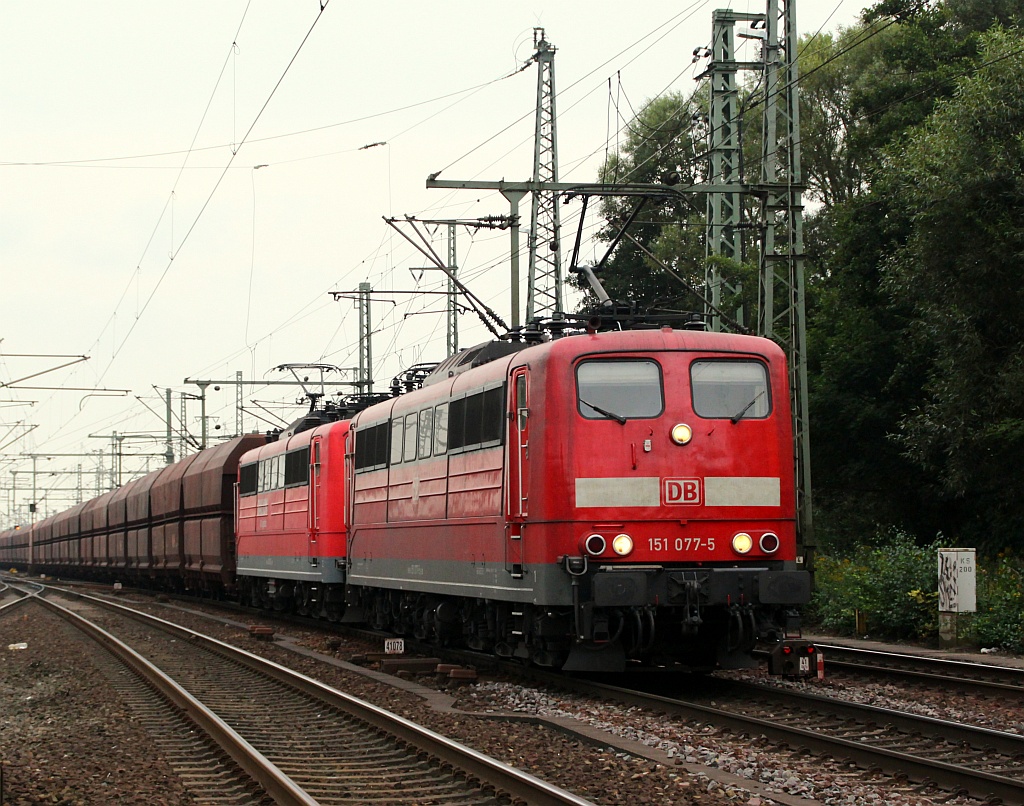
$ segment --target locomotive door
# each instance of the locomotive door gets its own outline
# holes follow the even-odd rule
[[[310,447],[310,468],[308,514],[308,557],[311,564],[316,564],[318,557],[317,543],[320,527],[320,514],[322,505],[321,470],[321,459],[322,437],[317,435],[312,441]]]
[[[523,549],[522,545],[525,522],[528,512],[528,497],[530,473],[529,448],[529,395],[528,368],[522,367],[513,371],[510,396],[508,447],[508,478],[506,508],[506,527],[505,568],[515,579],[523,576]]]

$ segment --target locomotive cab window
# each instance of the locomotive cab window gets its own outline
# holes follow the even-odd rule
[[[579,364],[576,371],[578,412],[586,419],[615,419],[652,418],[659,416],[665,407],[660,366],[652,360],[588,360]]]
[[[770,413],[770,399],[767,369],[761,362],[736,360],[699,360],[692,363],[690,372],[694,410],[698,416],[711,419],[765,419]]]

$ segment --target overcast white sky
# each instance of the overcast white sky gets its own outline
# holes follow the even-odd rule
[[[533,27],[541,26],[555,47],[560,179],[592,181],[619,128],[648,99],[670,90],[694,91],[693,50],[709,44],[713,8],[763,12],[765,3],[745,0],[646,0],[642,3],[548,0],[503,4],[455,1],[370,3],[310,0],[178,0],[174,3],[5,0],[0,9],[0,383],[9,383],[70,359],[18,356],[87,355],[90,360],[0,389],[0,529],[13,522],[10,503],[23,504],[32,464],[23,454],[87,454],[110,449],[110,434],[164,434],[163,388],[198,393],[190,379],[283,379],[273,368],[285,362],[322,362],[350,368],[358,364],[356,310],[328,295],[369,281],[375,289],[440,289],[441,275],[411,273],[425,262],[381,217],[461,218],[508,213],[507,202],[495,192],[426,190],[426,175],[442,170],[441,179],[526,180],[531,172],[537,67],[509,76],[533,54]],[[373,306],[376,389],[409,364],[445,357],[445,318],[439,297],[402,298]],[[458,234],[459,270],[476,293],[509,319],[507,233]],[[38,458],[36,469],[68,474],[36,479],[39,488],[53,488],[40,509],[61,510],[73,499],[79,465],[92,488],[100,456]],[[856,20],[864,0],[802,0],[797,8],[800,32],[833,31]],[[235,431],[234,388],[210,391],[208,412],[225,434]],[[461,318],[460,345],[467,346],[490,336],[470,314]],[[291,391],[246,388],[246,403],[292,399]],[[125,440],[125,453],[160,453],[158,441]],[[145,466],[142,456],[124,461],[126,475]],[[188,426],[198,435],[198,406],[192,406]],[[245,430],[267,425],[247,416]]]

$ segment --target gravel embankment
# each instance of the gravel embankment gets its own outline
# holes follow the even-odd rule
[[[703,806],[793,804],[928,806],[934,803],[966,803],[938,793],[925,794],[885,776],[872,778],[841,763],[780,750],[759,737],[737,737],[712,727],[570,695],[531,689],[506,681],[485,681],[438,694],[443,685],[426,677],[412,683],[393,679],[401,687],[352,671],[344,661],[367,651],[365,644],[273,624],[279,635],[343,664],[331,666],[286,650],[282,642],[258,643],[237,627],[221,626],[181,610],[139,603],[146,610],[256,652],[433,729],[602,805],[699,804]],[[46,641],[47,629],[22,624],[30,650],[7,651],[10,619],[0,621],[3,661],[0,665],[0,692],[5,702],[27,697],[42,679],[63,699],[81,698],[75,709],[24,705],[0,715],[4,747],[0,753],[9,781],[5,803],[190,803],[164,781],[158,790],[162,799],[146,800],[151,781],[132,783],[139,766],[130,761],[147,745],[144,737],[126,737],[114,745],[132,749],[128,755],[98,755],[89,761],[97,771],[106,763],[113,767],[90,777],[112,774],[116,790],[54,789],[61,760],[97,746],[96,739],[131,726],[102,680],[82,670],[81,651],[71,640]],[[608,738],[593,743],[542,724],[496,719],[498,712],[571,723],[591,732],[605,731]],[[858,685],[856,692],[832,687],[840,695],[899,701],[901,692]],[[47,763],[27,763],[26,752],[42,743]],[[638,743],[629,752],[613,747],[613,736]],[[927,694],[912,694],[919,707],[930,708]],[[119,792],[108,800],[92,799],[95,791]],[[20,800],[13,794],[15,781],[30,794]],[[140,774],[158,777],[156,762]],[[991,708],[980,707],[977,715],[992,719]],[[10,722],[26,722],[8,735]],[[973,717],[970,707],[961,709],[965,720]],[[65,762],[64,770],[75,768],[78,762]],[[1019,714],[1006,717],[1021,723]]]
[[[85,637],[53,616],[34,607],[30,613],[22,606],[9,615],[0,615],[0,764],[3,770],[3,806],[26,806],[30,804],[56,804],[60,806],[93,806],[97,804],[130,804],[134,806],[183,806],[195,803],[169,766],[162,760],[148,733],[134,723],[132,713],[124,706],[106,675],[89,660],[92,650]],[[26,649],[8,649],[10,645],[24,644]]]

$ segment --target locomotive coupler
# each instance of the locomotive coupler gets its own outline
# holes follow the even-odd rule
[[[563,559],[566,572],[574,577],[584,576],[587,572],[588,568],[588,558],[585,556],[572,556],[566,555]]]
[[[584,609],[581,602],[580,591],[580,580],[587,570],[587,558],[565,556],[565,567],[571,578],[572,599],[573,607],[573,618],[577,640],[585,640],[587,632]]]
[[[700,612],[700,585],[696,579],[688,579],[683,581],[680,587],[685,596],[684,610],[685,614],[681,622],[682,634],[687,635],[696,635],[703,621]]]

